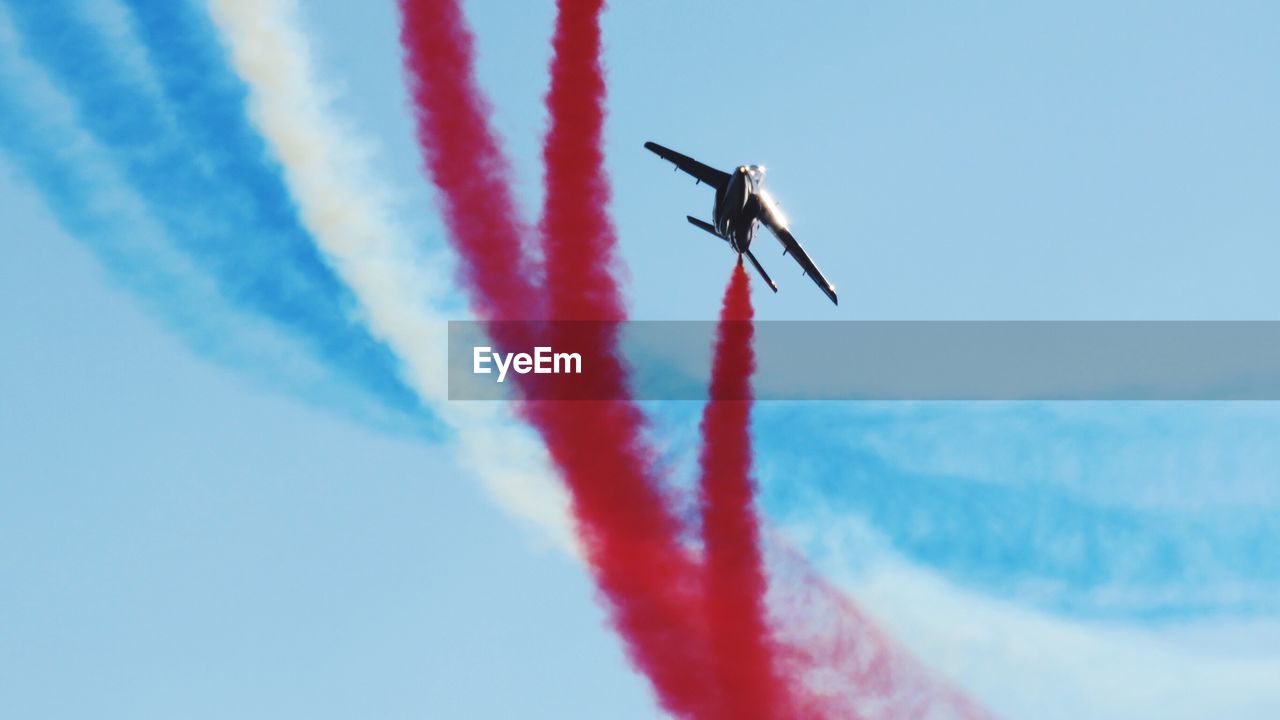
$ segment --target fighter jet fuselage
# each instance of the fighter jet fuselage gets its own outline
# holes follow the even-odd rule
[[[762,203],[758,194],[758,183],[759,170],[740,165],[730,176],[723,191],[717,191],[712,213],[713,221],[717,233],[727,240],[736,252],[742,253],[748,250],[753,240]]]

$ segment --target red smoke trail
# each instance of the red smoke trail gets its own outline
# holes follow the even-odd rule
[[[715,697],[706,676],[705,643],[699,638],[700,572],[679,544],[680,526],[649,479],[655,475],[653,452],[638,438],[643,419],[634,404],[619,402],[531,402],[522,411],[540,433],[571,491],[584,549],[633,661],[653,682],[661,704],[678,717],[707,717]],[[402,35],[422,145],[430,175],[442,194],[449,233],[463,260],[463,280],[481,317],[492,320],[536,316],[539,305],[521,249],[522,230],[505,182],[506,164],[488,127],[488,108],[475,85],[470,38],[455,0],[402,0]],[[584,57],[597,73],[598,29],[584,56],[572,40],[571,26],[565,27],[555,63],[561,74],[549,99],[555,113],[548,150],[551,209],[543,228],[558,239],[548,245],[548,281],[561,287],[554,311],[616,319],[622,313],[615,286],[601,258],[613,240],[603,208],[608,196],[599,164],[598,120],[588,121],[586,139],[594,148],[583,149],[563,108],[583,105],[565,92]],[[600,110],[602,82],[586,104]],[[593,339],[601,348],[612,345],[612,332]],[[621,372],[605,374],[616,384],[624,383]],[[575,188],[588,194],[573,197]]]
[[[441,191],[442,210],[450,236],[463,261],[460,266],[463,286],[473,289],[471,301],[478,316],[485,319],[530,319],[538,316],[538,295],[533,286],[534,271],[524,251],[523,240],[527,234],[510,193],[509,166],[488,123],[489,106],[476,89],[471,35],[466,31],[457,1],[402,0],[401,43],[405,49],[411,95],[417,109],[418,137],[430,176]]]
[[[675,714],[703,716],[713,701],[698,624],[699,570],[679,544],[680,525],[656,489],[654,454],[643,438],[644,416],[632,402],[620,401],[576,403],[533,403],[529,411],[543,429],[553,456],[566,471],[589,560],[632,660],[650,678],[663,705]],[[601,65],[600,0],[559,0],[546,102],[550,124],[544,143],[545,197],[541,224],[549,314],[553,320],[622,320],[626,315],[611,271],[617,239],[608,214],[610,187],[604,168],[603,139],[605,84]],[[603,397],[628,398],[624,371],[616,355],[615,324],[571,325],[555,323],[551,331],[573,335],[574,344],[609,363]]]
[[[625,315],[618,287],[610,271],[617,241],[607,210],[610,200],[610,186],[605,172],[602,145],[606,87],[600,60],[601,46],[600,16],[604,0],[558,0],[550,74],[551,80],[546,102],[551,123],[544,142],[545,197],[541,224],[551,316],[559,320],[621,320]]]
[[[680,526],[648,479],[654,474],[652,452],[636,440],[633,429],[638,411],[630,403],[593,401],[569,402],[530,402],[528,414],[539,428],[571,491],[581,539],[598,584],[610,609],[612,622],[623,639],[632,662],[651,680],[661,705],[675,716],[709,718],[717,700],[707,672],[708,665],[701,612],[700,570],[679,544]]]
[[[726,289],[714,352],[709,398],[701,422],[700,501],[705,559],[706,614],[713,673],[723,696],[722,718],[740,720],[782,718],[788,692],[773,663],[774,648],[766,615],[765,599],[767,584],[759,543],[759,530],[752,503],[754,488],[750,477],[752,461],[750,430],[751,397],[750,378],[755,368],[750,281],[739,258]]]

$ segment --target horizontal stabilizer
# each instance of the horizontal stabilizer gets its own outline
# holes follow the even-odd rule
[[[686,216],[689,223],[708,232],[720,239],[725,240],[719,233],[717,233],[713,225],[697,218],[690,216]]]

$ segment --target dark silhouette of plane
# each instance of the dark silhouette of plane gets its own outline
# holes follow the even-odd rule
[[[777,293],[777,287],[750,250],[758,222],[767,226],[782,244],[784,253],[792,256],[803,270],[834,303],[838,304],[837,293],[787,228],[787,222],[776,203],[763,188],[765,167],[740,165],[731,173],[718,170],[653,142],[646,142],[644,147],[664,159],[674,163],[676,167],[715,189],[712,224],[687,215],[690,223],[728,242],[732,249],[746,257],[773,291]]]

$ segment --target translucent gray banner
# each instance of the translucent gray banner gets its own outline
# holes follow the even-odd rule
[[[1280,400],[1280,321],[1214,322],[857,321],[765,322],[754,324],[757,368],[752,381],[757,400]],[[627,396],[643,400],[706,400],[716,322],[642,321],[615,323],[567,322],[507,322],[492,324],[460,321],[449,323],[448,397],[454,400],[500,400],[519,396],[534,400],[605,400]],[[617,359],[603,352],[616,337]]]

